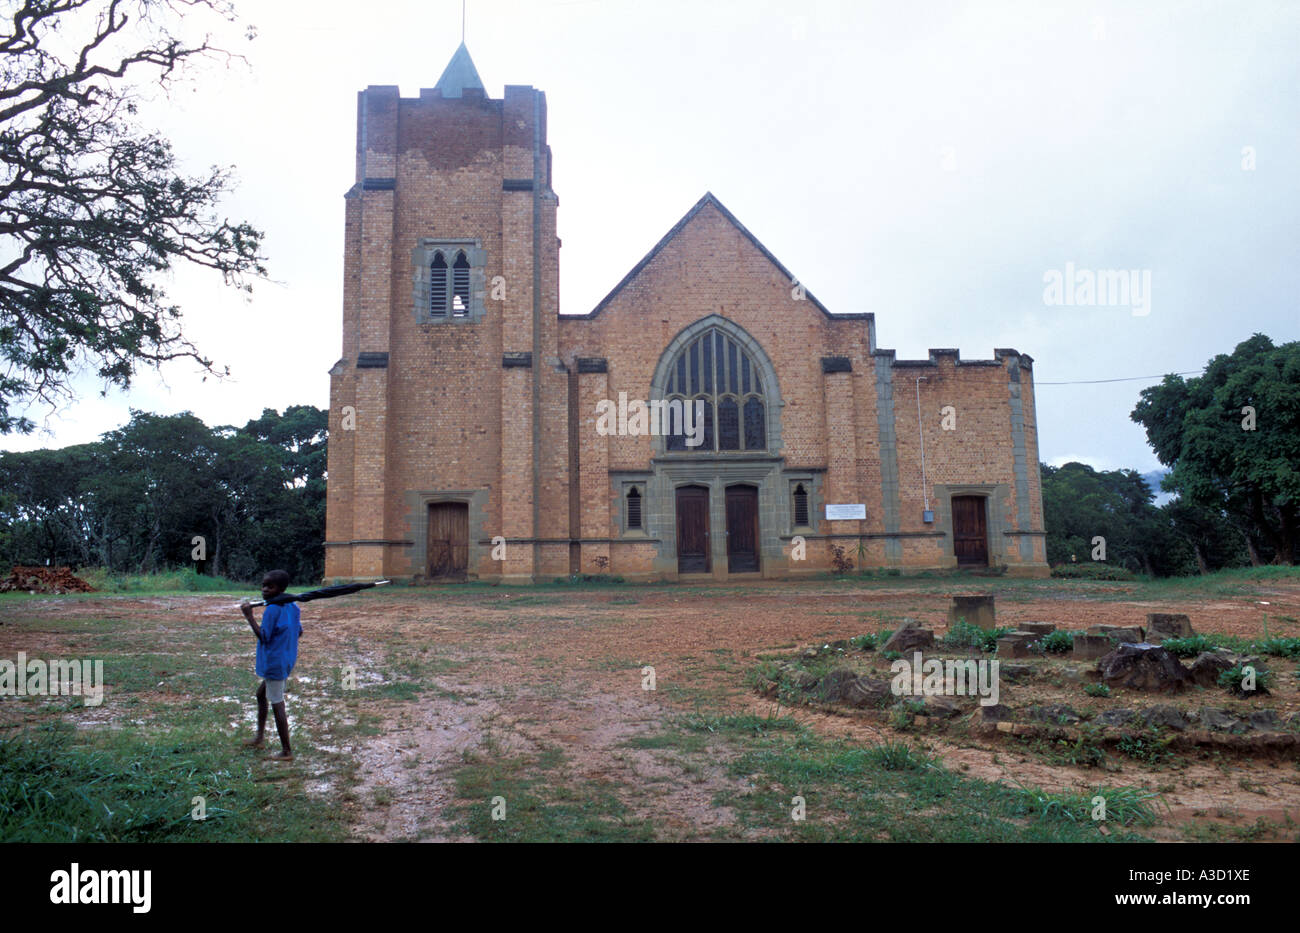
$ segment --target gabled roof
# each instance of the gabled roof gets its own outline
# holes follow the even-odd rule
[[[710,204],[731,224],[740,232],[792,283],[798,281],[781,262],[710,192],[706,193],[614,288],[593,310],[584,315],[576,315],[572,317],[593,317],[602,311],[690,222],[697,215]],[[827,316],[838,320],[869,319],[873,316],[869,313],[833,314],[804,286],[804,297]]]
[[[441,90],[443,98],[460,98],[464,89],[485,89],[465,45],[462,41],[436,84],[436,89]]]

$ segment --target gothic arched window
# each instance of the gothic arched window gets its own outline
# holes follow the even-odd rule
[[[631,529],[643,529],[642,497],[638,488],[634,486],[626,494],[626,528]]]
[[[414,309],[417,322],[423,324],[454,322],[474,323],[484,318],[485,274],[486,254],[477,241],[422,239],[412,252]]]
[[[804,485],[801,483],[796,485],[793,494],[793,524],[797,527],[804,527],[809,526],[809,505],[808,494]]]
[[[670,366],[665,393],[669,413],[677,402],[688,409],[685,427],[692,428],[698,402],[703,404],[703,412],[702,443],[692,447],[688,433],[678,429],[677,418],[666,419],[667,449],[671,451],[744,452],[767,450],[766,412],[767,404],[758,366],[743,346],[721,329],[714,327],[707,330],[681,350]]]
[[[471,267],[464,251],[458,251],[453,267],[451,297],[451,305],[453,316],[462,317],[468,313],[470,302],[470,275]]]
[[[448,306],[448,272],[447,263],[441,251],[434,253],[430,268],[430,313],[432,317],[438,318],[446,316]]]

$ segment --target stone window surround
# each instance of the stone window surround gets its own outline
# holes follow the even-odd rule
[[[431,325],[475,323],[483,319],[485,314],[486,280],[485,270],[486,256],[481,239],[467,238],[421,238],[412,252],[412,294],[413,310],[417,323]],[[430,266],[435,252],[441,250],[447,259],[449,278],[457,251],[463,250],[470,264],[470,306],[463,316],[456,316],[449,311],[445,316],[433,317],[430,311]]]
[[[622,537],[633,539],[643,539],[648,538],[647,525],[646,479],[624,480],[621,485],[621,496],[619,506],[619,532]],[[629,527],[627,510],[628,494],[632,489],[636,489],[640,495],[642,508],[641,521],[641,526],[637,528]]]
[[[749,356],[758,373],[764,390],[762,394],[765,408],[766,449],[747,451],[667,451],[666,436],[658,435],[653,438],[653,455],[657,458],[699,457],[760,456],[775,454],[781,450],[781,410],[784,405],[775,368],[759,342],[740,326],[719,314],[713,313],[692,323],[679,332],[661,354],[651,382],[649,399],[668,399],[667,387],[672,366],[679,354],[707,330],[716,328],[737,343]],[[718,428],[716,419],[713,428],[716,443]],[[717,397],[728,394],[714,392]]]
[[[785,474],[787,481],[787,495],[784,500],[786,507],[787,523],[790,536],[804,534],[816,534],[821,507],[821,474],[810,471],[804,473],[788,470]],[[808,525],[796,525],[794,518],[794,498],[795,488],[803,484],[808,500]]]

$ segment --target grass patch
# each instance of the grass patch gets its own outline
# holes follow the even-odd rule
[[[961,776],[948,771],[922,751],[901,742],[861,749],[841,740],[825,739],[800,726],[796,731],[782,731],[752,738],[730,764],[731,775],[751,782],[750,792],[724,791],[713,802],[736,810],[741,838],[763,837],[815,841],[979,842],[998,841],[1095,841],[1103,838],[1092,824],[1032,812],[1022,792],[1005,785]],[[806,820],[791,820],[792,797],[806,800]],[[1108,838],[1133,838],[1133,833],[1125,832]]]
[[[895,741],[883,743],[869,748],[866,753],[868,761],[885,771],[921,771],[938,766],[933,756],[918,750],[907,743]]]
[[[185,726],[157,736],[115,730],[79,734],[70,726],[53,724],[0,740],[0,842],[342,841],[348,829],[336,806],[305,793],[292,765],[279,772],[232,748],[226,739],[215,740],[210,730]],[[206,820],[191,818],[194,796],[206,798]]]
[[[947,648],[966,648],[973,647],[988,653],[993,653],[996,649],[997,640],[1015,630],[1013,627],[1002,627],[991,629],[985,629],[964,620],[957,620],[943,636],[941,643]]]
[[[1125,568],[1098,562],[1076,563],[1058,565],[1051,568],[1051,574],[1052,578],[1112,581],[1129,581],[1139,579],[1137,575]]]
[[[1173,735],[1163,735],[1159,728],[1152,726],[1131,735],[1125,735],[1117,743],[1117,750],[1126,756],[1149,765],[1160,765],[1173,758],[1173,753],[1168,749],[1173,740]]]
[[[472,756],[455,776],[458,797],[463,801],[454,808],[457,829],[481,841],[518,842],[634,842],[654,840],[654,826],[632,814],[608,784],[571,778],[563,772],[563,756],[554,748],[535,755],[500,757],[490,754]]]
[[[1042,637],[1037,643],[1045,653],[1062,654],[1070,652],[1073,647],[1074,636],[1070,632],[1062,630],[1055,630]]]
[[[1293,660],[1300,659],[1300,637],[1276,637],[1256,642],[1254,647],[1260,652],[1270,656],[1285,658]]]
[[[1268,693],[1275,682],[1275,675],[1271,671],[1238,663],[1231,668],[1220,673],[1217,679],[1218,684],[1237,696],[1250,696]],[[1245,685],[1248,681],[1248,677],[1253,678],[1254,684],[1252,689],[1246,689]]]
[[[1181,658],[1194,657],[1204,652],[1212,651],[1219,645],[1205,634],[1196,634],[1191,636],[1180,638],[1168,638],[1161,642],[1161,647],[1176,656]]]
[[[1090,795],[1065,792],[1048,792],[1039,788],[1019,785],[1019,798],[1025,813],[1044,821],[1060,821],[1084,825],[1103,821],[1118,823],[1122,826],[1136,825],[1151,826],[1157,821],[1157,806],[1169,807],[1161,795],[1132,788],[1113,788],[1098,786]],[[1102,820],[1093,819],[1103,814]]]
[[[223,577],[199,574],[192,567],[149,574],[130,574],[114,572],[100,568],[88,568],[77,572],[77,576],[84,580],[101,593],[138,593],[143,594],[177,592],[204,592],[219,593],[245,591],[255,591],[259,588],[253,584],[240,582]]]

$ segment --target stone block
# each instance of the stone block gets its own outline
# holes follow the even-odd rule
[[[995,599],[994,595],[975,595],[971,596],[953,596],[948,616],[949,627],[960,620],[987,630],[991,630],[996,627]]]
[[[1167,638],[1186,638],[1195,634],[1188,616],[1183,614],[1148,613],[1147,617],[1146,638],[1148,642],[1158,644]]]
[[[1017,630],[1031,632],[1041,636],[1049,634],[1056,630],[1056,626],[1054,623],[1042,621],[1025,621],[1017,624]]]
[[[1138,626],[1118,626],[1101,624],[1088,629],[1089,634],[1099,634],[1109,636],[1113,641],[1123,644],[1135,644],[1144,643],[1144,630]]]
[[[1092,660],[1102,657],[1114,649],[1114,643],[1107,637],[1103,635],[1087,634],[1075,634],[1073,641],[1073,647],[1071,657],[1076,660]]]

